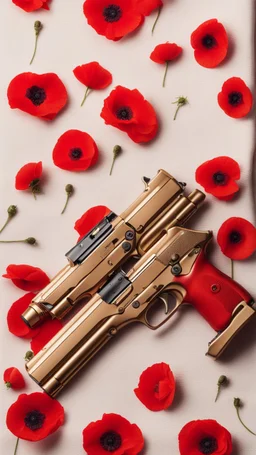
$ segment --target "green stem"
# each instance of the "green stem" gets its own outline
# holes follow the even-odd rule
[[[18,447],[19,442],[19,438],[17,438],[16,445],[15,446],[14,455],[16,455]]]
[[[164,76],[162,86],[165,87],[166,78],[169,64],[168,60],[166,63],[166,64]]]
[[[234,279],[234,262],[231,258],[231,278]]]
[[[217,401],[220,394],[221,385],[218,385],[218,388],[215,400],[215,403]]]
[[[11,216],[8,216],[7,220],[6,221],[2,227],[0,231],[1,234],[2,232],[5,228],[9,222],[11,218]]]
[[[33,62],[36,54],[38,41],[39,33],[36,33],[35,42],[34,51],[30,62],[30,66]]]
[[[161,13],[162,7],[162,6],[163,5],[159,6],[157,16],[153,25],[152,30],[152,36],[154,32],[154,30],[155,28]]]
[[[181,104],[177,104],[179,105],[177,106],[173,120],[176,120],[178,112],[181,107]]]
[[[236,407],[237,415],[239,420],[246,430],[252,434],[256,436],[256,434],[245,425],[242,420],[239,413],[239,409],[240,408]]]
[[[91,88],[87,87],[86,90],[84,97],[81,104],[81,108],[83,106],[89,93],[90,89]]]
[[[114,155],[112,162],[111,169],[110,170],[110,174],[109,174],[111,177],[113,169],[115,162],[116,158]]]
[[[0,243],[27,243],[26,240],[0,240]]]
[[[68,203],[70,196],[71,195],[67,194],[66,202],[62,211],[61,214],[64,214],[65,211],[68,204]]]

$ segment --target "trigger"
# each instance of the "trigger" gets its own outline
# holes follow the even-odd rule
[[[165,314],[167,315],[169,311],[169,296],[168,294],[164,294],[160,296],[159,295],[159,299],[164,303],[165,309]]]

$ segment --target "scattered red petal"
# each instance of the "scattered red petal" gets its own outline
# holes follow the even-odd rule
[[[49,320],[45,321],[43,326],[42,327],[42,328],[36,336],[34,336],[30,344],[31,348],[35,356],[61,329],[62,329],[63,325],[59,320],[55,319],[53,320]]]
[[[29,163],[23,166],[18,172],[15,179],[15,188],[18,190],[27,190],[27,189],[31,188],[31,183],[36,180],[40,180],[40,179],[42,175],[42,163],[41,161],[37,163]]]
[[[10,82],[7,93],[9,104],[12,109],[19,109],[34,116],[47,120],[51,120],[55,118],[58,113],[63,109],[67,102],[67,92],[65,86],[57,75],[53,73],[47,73],[40,75],[29,72],[25,73],[22,73],[17,76]]]
[[[197,183],[203,186],[205,191],[211,194],[217,198],[223,200],[231,200],[235,194],[239,191],[239,187],[235,180],[240,180],[240,169],[239,165],[236,161],[229,157],[225,156],[221,156],[210,160],[206,161],[197,168],[195,176]]]
[[[4,371],[3,378],[5,383],[9,385],[7,386],[15,390],[19,390],[24,388],[25,386],[25,381],[23,376],[20,371],[16,368],[14,367],[10,367]]]
[[[137,0],[137,8],[138,10],[143,16],[147,16],[151,14],[154,10],[163,6],[163,1],[161,0]]]
[[[231,259],[236,260],[242,260],[247,258],[251,256],[256,250],[256,228],[247,220],[243,218],[237,217],[231,217],[223,223],[218,232],[217,241],[223,253],[224,254]]]
[[[194,49],[194,55],[197,62],[202,66],[208,68],[213,68],[219,65],[225,58],[227,54],[228,48],[228,37],[225,29],[223,25],[219,23],[217,19],[212,19],[207,21],[202,24],[192,33],[191,38],[191,45]]]
[[[98,149],[96,144],[92,137],[88,133],[77,130],[68,130],[59,138],[53,150],[53,154],[52,155],[54,164],[60,168],[65,170],[74,171],[85,171],[96,163],[98,159]]]
[[[175,379],[173,374],[169,366],[165,363],[159,363],[155,364],[148,368],[141,374],[138,387],[134,391],[138,399],[149,409],[153,411],[158,411],[163,410],[169,408],[173,401],[175,393]]]
[[[121,86],[117,86],[104,101],[104,106],[101,112],[101,116],[107,125],[111,125],[127,133],[132,140],[137,143],[143,143],[151,141],[156,135],[158,131],[158,123],[155,111],[151,104],[147,101],[137,89],[131,90]]]
[[[164,64],[172,61],[176,59],[181,55],[182,51],[182,47],[178,46],[177,44],[173,43],[165,42],[167,43],[157,45],[153,51],[150,56],[150,59],[155,62],[160,64]]]
[[[18,438],[30,441],[40,441],[56,431],[64,422],[64,409],[56,399],[53,399],[44,393],[38,392],[29,394],[21,394],[18,398],[16,402],[12,404],[7,412],[6,423],[9,430]],[[33,411],[39,413],[42,421],[42,425],[40,428],[34,429],[29,428],[25,421]]]
[[[104,206],[96,206],[87,210],[75,223],[74,228],[80,235],[79,241],[81,239],[92,229],[106,216],[110,213],[110,209],[108,207]]]
[[[49,10],[48,2],[51,0],[12,0],[13,3],[17,6],[24,10],[24,11],[29,12],[35,11],[41,9],[41,8]]]
[[[24,264],[17,265],[15,264],[10,264],[6,270],[7,273],[3,275],[3,277],[11,280],[15,286],[26,291],[30,291],[34,292],[43,289],[50,281],[49,277],[43,272],[40,268]]]
[[[77,79],[88,88],[96,90],[103,89],[109,86],[112,82],[112,75],[109,71],[104,68],[97,62],[92,62],[77,67],[72,71]]]
[[[144,448],[144,439],[141,431],[136,424],[132,424],[126,419],[120,415],[111,413],[113,414],[104,414],[101,420],[90,423],[83,431],[83,447],[87,454],[88,455],[104,455],[106,451],[113,452],[117,455],[136,455]],[[113,443],[114,445],[109,447],[109,443],[106,439],[109,433],[111,434]],[[103,443],[108,444],[108,449],[103,449]]]
[[[207,453],[212,453],[212,455],[231,455],[232,451],[232,437],[228,430],[222,426],[215,420],[196,420],[188,423],[183,427],[179,434],[179,445],[180,455],[194,455],[203,453],[203,450],[205,442],[212,444],[212,451]]]
[[[39,333],[40,328],[31,329],[22,319],[21,316],[28,307],[30,305],[31,301],[36,295],[32,293],[28,293],[13,303],[8,312],[7,317],[7,322],[9,331],[15,336],[20,337],[27,339],[31,339]]]
[[[240,118],[244,117],[249,114],[252,108],[253,102],[253,98],[252,94],[250,90],[242,79],[237,77],[233,77],[224,82],[221,92],[218,95],[218,101],[219,105],[224,112],[229,116],[233,118]]]

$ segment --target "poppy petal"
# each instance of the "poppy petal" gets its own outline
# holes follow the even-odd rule
[[[10,264],[6,270],[7,273],[3,275],[3,277],[11,280],[17,287],[26,291],[38,291],[44,288],[50,281],[49,277],[43,272],[40,268],[24,264],[17,265],[15,264]]]
[[[167,42],[168,43],[157,45],[150,55],[150,59],[155,62],[160,64],[164,64],[168,62],[170,62],[178,58],[182,52],[182,48],[175,43],[171,43]]]
[[[224,82],[221,92],[218,95],[218,101],[219,105],[224,112],[229,116],[233,118],[240,118],[244,117],[249,114],[252,108],[253,102],[253,98],[252,94],[250,90],[242,79],[237,77],[233,77]]]
[[[191,45],[194,49],[194,55],[197,62],[202,66],[208,68],[213,68],[219,65],[225,58],[227,54],[228,50],[228,37],[225,29],[223,25],[219,23],[217,19],[212,19],[207,21],[202,24],[192,33],[191,38]]]
[[[55,165],[62,169],[72,171],[84,171],[96,163],[98,159],[98,149],[96,143],[88,133],[77,130],[68,130],[59,138],[53,150],[52,158]]]
[[[32,293],[27,293],[22,297],[14,302],[10,308],[7,315],[7,323],[9,331],[15,336],[30,339],[37,335],[41,329],[39,327],[34,329],[29,328],[27,324],[22,320],[21,315],[23,314],[30,304],[32,299],[36,296]]]
[[[57,430],[64,422],[64,410],[60,403],[55,399],[53,399],[44,393],[36,392],[37,393],[25,394],[21,394],[18,398],[16,402],[11,405],[7,412],[6,423],[9,430],[18,438],[30,441],[38,441],[43,439]],[[37,429],[32,429],[29,425],[29,413],[36,413],[40,416]]]
[[[231,217],[223,223],[218,232],[217,237],[217,241],[223,253],[224,254],[231,259],[236,260],[241,260],[245,259],[249,257],[255,252],[256,248],[256,228],[250,222],[243,218],[237,217]]]
[[[75,222],[74,229],[80,234],[81,238],[85,236],[92,229],[106,216],[110,213],[110,209],[108,207],[104,206],[96,206],[89,209]]]
[[[41,161],[37,163],[29,163],[23,166],[18,172],[15,179],[15,188],[18,190],[24,190],[29,189],[31,182],[35,180],[40,179],[42,174],[42,163]]]
[[[20,371],[16,368],[14,367],[10,367],[4,371],[3,378],[5,383],[9,384],[10,387],[15,390],[19,390],[25,387],[25,381],[23,376]]]
[[[12,3],[24,10],[24,11],[29,12],[35,11],[42,8],[47,9],[49,9],[49,6],[47,4],[48,0],[12,0]]]
[[[161,0],[137,0],[137,8],[140,13],[144,16],[147,16],[151,14],[154,10],[163,6],[163,1]]]
[[[63,109],[67,102],[67,92],[65,86],[57,75],[53,73],[48,73],[39,75],[29,72],[18,75],[10,82],[7,93],[9,104],[12,109],[18,109],[37,117],[48,120],[52,120]]]
[[[47,320],[44,324],[42,328],[36,336],[34,336],[30,344],[32,350],[35,356],[61,329],[62,329],[63,325],[59,320],[55,319],[53,320]]]
[[[112,82],[112,76],[110,72],[104,68],[97,62],[93,62],[76,67],[73,71],[76,78],[87,87],[91,89],[103,89],[109,86]]]

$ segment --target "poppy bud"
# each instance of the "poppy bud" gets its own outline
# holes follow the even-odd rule
[[[32,237],[30,237],[26,239],[25,242],[31,245],[34,245],[36,243],[36,239]]]
[[[13,205],[12,205],[10,206],[9,206],[7,211],[9,216],[11,217],[16,215],[17,211],[17,206]]]
[[[34,29],[37,35],[38,34],[39,34],[41,30],[43,27],[41,21],[35,21],[34,25]]]
[[[63,209],[61,213],[62,215],[65,212],[69,199],[72,195],[74,192],[74,188],[72,184],[68,184],[65,186],[65,190],[67,194],[67,197],[66,202]]]
[[[237,408],[241,407],[241,402],[240,398],[234,398],[234,406]]]
[[[112,175],[112,173],[115,161],[118,156],[122,151],[122,149],[120,145],[115,145],[113,149],[113,158],[112,165],[110,171],[110,175]]]
[[[27,362],[31,360],[34,356],[34,353],[31,351],[27,351],[25,355],[24,360]]]
[[[217,385],[218,389],[217,390],[217,394],[215,399],[215,403],[216,402],[219,396],[220,392],[221,386],[227,383],[228,381],[227,377],[225,375],[221,375],[218,380]]]

